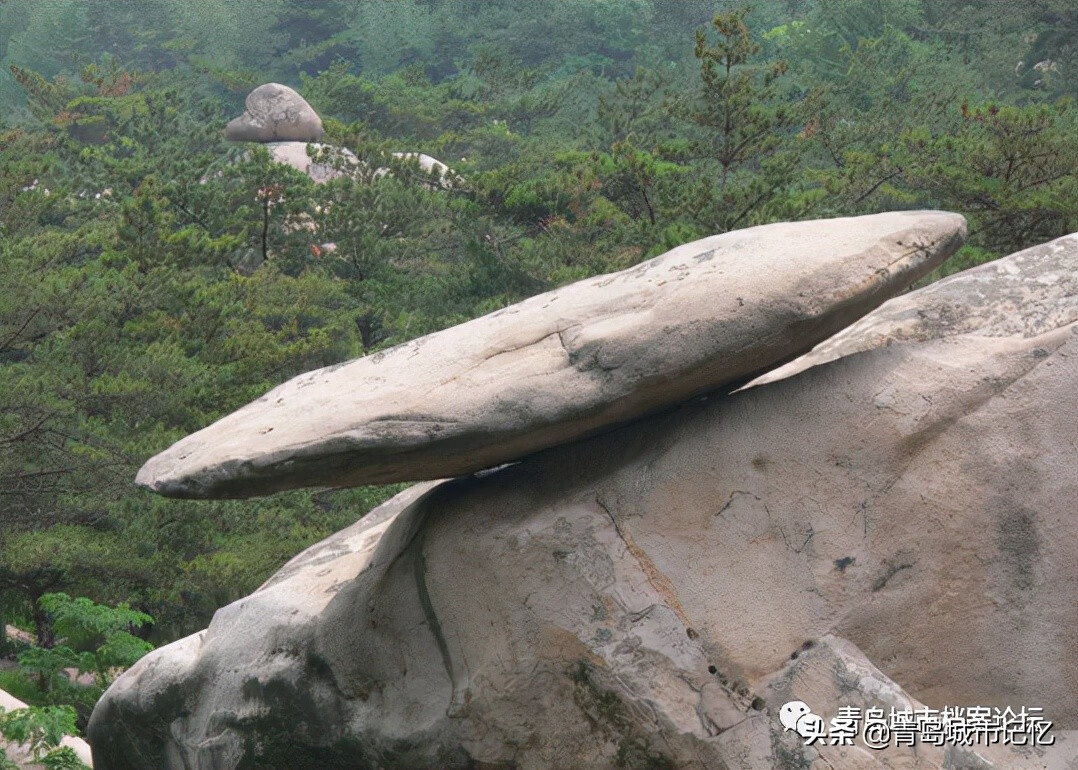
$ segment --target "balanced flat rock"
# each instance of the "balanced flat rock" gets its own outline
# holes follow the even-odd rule
[[[297,92],[288,86],[276,83],[268,83],[254,89],[246,98],[244,113],[227,124],[225,131],[226,138],[231,141],[272,142],[316,142],[321,139],[323,132],[322,121],[310,104]]]
[[[790,377],[814,366],[886,345],[965,334],[989,337],[1033,337],[1078,321],[1078,234],[1070,234],[940,280],[916,292],[891,299],[878,309],[815,347],[812,351],[759,377],[746,388]]]
[[[1078,767],[1078,646],[1075,629],[1078,582],[1078,316],[1078,238],[1072,237],[950,278],[876,309],[862,350],[769,384],[719,398],[700,399],[596,437],[553,448],[495,472],[415,486],[292,559],[259,589],[216,612],[208,629],[151,652],[119,677],[97,703],[87,729],[97,770],[349,767],[445,770],[475,768],[879,769],[1074,770]],[[882,745],[809,745],[781,722],[782,706],[799,699],[829,722],[844,707],[884,709],[1036,708],[1051,725],[1045,747],[1021,730],[1008,746],[977,738],[899,745],[897,728]],[[936,313],[947,304],[970,307],[970,316]],[[890,326],[900,337],[875,336]]]
[[[774,224],[718,235],[687,244],[624,271],[577,282],[474,320],[373,355],[298,376],[149,460],[139,473],[136,482],[164,495],[179,497],[245,497],[305,486],[341,486],[453,477],[512,461],[536,451],[590,435],[721,387],[739,385],[801,354],[901,291],[952,254],[963,242],[966,221],[957,213],[909,210],[861,217]]]

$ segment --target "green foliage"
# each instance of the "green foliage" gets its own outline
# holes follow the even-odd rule
[[[1073,139],[1078,131],[1078,116],[1070,104],[1020,107],[991,102],[978,105],[962,104],[960,126],[955,133],[939,134],[920,129],[909,130],[902,138],[910,183],[926,191],[943,207],[967,212],[971,219],[972,243],[996,253],[1008,253],[1078,230],[1078,177],[1074,172],[1078,151]]]
[[[18,669],[0,670],[0,688],[12,696],[32,705],[44,705],[46,697],[31,678],[25,672]]]
[[[49,646],[31,646],[16,657],[24,670],[37,676],[41,687],[47,692],[70,690],[71,680],[66,670],[73,669],[79,674],[93,674],[98,687],[103,688],[111,682],[116,672],[128,668],[153,648],[151,644],[133,635],[131,631],[153,622],[148,614],[132,610],[125,602],[113,607],[97,604],[85,597],[72,598],[63,593],[44,594],[38,601],[39,606],[48,616],[51,623]],[[62,639],[63,643],[51,644],[52,637]]]
[[[651,146],[672,129],[672,122],[665,105],[670,100],[671,78],[667,73],[638,66],[633,76],[614,81],[614,93],[604,93],[599,97],[597,120],[604,130],[607,139],[613,142],[633,137],[635,141],[645,146]]]
[[[130,628],[136,628],[152,622],[152,618],[147,614],[133,610],[125,602],[113,607],[96,604],[86,597],[72,598],[62,592],[43,595],[39,600],[41,607],[52,616],[56,633],[71,638],[77,638],[87,636],[109,638]]]
[[[87,673],[93,670],[95,662],[93,654],[88,652],[78,653],[64,644],[49,648],[33,647],[19,654],[17,659],[22,669],[37,677],[41,687],[48,693],[56,689],[64,689],[67,669],[71,669],[80,674]]]
[[[87,766],[81,761],[74,749],[67,746],[61,746],[48,751],[40,760],[41,764],[48,770],[87,770]]]
[[[785,43],[816,79],[848,85],[850,77],[858,77],[859,69],[851,64],[851,57],[861,48],[874,45],[874,42],[920,26],[924,21],[925,5],[917,0],[821,0],[809,18],[771,31],[771,39]]]
[[[791,195],[799,181],[802,149],[793,130],[799,119],[796,103],[780,97],[779,84],[790,68],[786,60],[757,61],[761,48],[747,27],[747,9],[717,14],[711,23],[717,38],[712,44],[705,29],[697,29],[694,53],[699,65],[700,84],[692,98],[682,101],[678,108],[696,129],[689,136],[688,158],[698,160],[715,180],[699,178],[678,197],[677,208],[689,211],[693,220],[705,229],[720,232],[776,219],[795,217]]]
[[[64,736],[77,734],[75,710],[68,706],[58,706],[36,707],[32,706],[7,712],[0,711],[0,734],[9,742],[27,745],[34,760],[50,770],[80,770],[86,767],[71,748],[59,745]],[[7,761],[4,766],[19,767]]]

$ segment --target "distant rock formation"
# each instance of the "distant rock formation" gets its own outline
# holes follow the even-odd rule
[[[369,168],[348,149],[318,143],[323,134],[322,120],[310,105],[296,90],[282,84],[268,83],[254,89],[247,97],[245,113],[226,124],[225,135],[228,140],[239,142],[255,142],[265,144],[273,159],[305,173],[315,182],[320,183],[351,174],[355,176]],[[402,161],[415,161],[424,176],[424,183],[434,189],[451,189],[462,185],[462,180],[444,163],[426,154],[396,152],[393,157]],[[373,171],[372,177],[377,178],[391,173],[389,169],[381,167]],[[312,148],[315,160],[308,154],[308,147]]]
[[[265,145],[273,159],[279,163],[286,164],[306,174],[318,185],[333,179],[345,176],[362,167],[362,163],[349,149],[316,143],[294,142],[276,142]]]
[[[318,185],[333,179],[347,176],[358,177],[370,168],[348,149],[320,143],[290,142],[274,142],[265,145],[274,161],[289,165],[306,174]],[[405,162],[413,161],[418,165],[422,183],[432,189],[452,189],[464,183],[447,165],[428,155],[420,153],[393,153],[392,157]],[[375,180],[391,173],[388,168],[379,167],[369,176]]]
[[[298,486],[384,483],[459,475],[519,459],[524,455],[603,430],[727,384],[744,381],[811,348],[931,270],[960,246],[966,227],[961,216],[936,212],[904,212],[855,218],[769,225],[692,242],[621,273],[589,279],[530,299],[487,316],[371,356],[302,375],[150,460],[138,475],[138,483],[166,495],[190,497],[249,496]]]
[[[322,121],[310,104],[292,88],[278,83],[268,83],[254,89],[246,98],[246,109],[242,115],[227,124],[225,131],[226,138],[232,141],[245,141],[265,143],[276,142],[318,142],[323,134]]]
[[[379,364],[388,384],[408,375],[412,390],[386,399],[401,409],[419,390],[435,423],[460,435],[430,462],[445,473],[449,450],[483,453],[441,410],[464,397],[456,388],[489,375],[490,411],[534,417],[578,385],[535,391],[549,377],[561,384],[570,358],[603,384],[623,368],[657,372],[672,408],[608,433],[550,448],[511,466],[448,481],[419,484],[293,559],[254,594],[218,611],[208,629],[148,654],[115,682],[96,707],[88,730],[98,770],[136,766],[200,770],[244,767],[519,768],[1071,768],[1078,760],[1078,648],[1074,634],[1074,598],[1078,585],[1078,472],[1074,444],[1078,431],[1078,236],[1070,236],[957,275],[885,303],[769,380],[735,392],[674,404],[696,392],[704,368],[717,384],[755,375],[828,333],[937,260],[961,234],[957,218],[921,212],[905,220],[940,237],[907,243],[894,216],[809,224],[810,241],[781,226],[786,261],[766,257],[767,228],[730,233],[710,257],[694,243],[631,272],[584,282],[595,294],[585,329],[590,346],[554,343],[543,361],[541,314],[576,295],[566,289],[511,307],[502,338],[488,332],[491,317],[458,328],[503,346],[498,356],[462,357],[464,368],[438,368],[425,352],[457,338],[432,336],[389,352]],[[296,381],[323,395],[303,401],[288,388],[289,422],[261,422],[276,404],[274,392],[210,429],[225,452],[232,425],[255,450],[230,461],[225,476],[205,473],[206,448],[174,449],[172,481],[209,494],[262,491],[333,479],[352,483],[368,438],[331,438],[342,420],[343,387],[329,387],[351,364]],[[781,722],[783,706],[796,699],[829,720],[842,708],[1038,707],[1054,726],[1052,747],[932,746],[809,745]],[[416,417],[383,421],[383,455],[431,445],[439,431],[423,432]],[[315,449],[288,462],[281,448],[304,437]],[[483,413],[461,412],[481,437],[492,430]],[[642,400],[624,393],[588,416]],[[690,293],[692,278],[711,305],[707,316]],[[713,359],[681,359],[704,345]],[[293,432],[288,442],[273,444],[278,429]],[[392,387],[372,380],[353,389]]]
[[[429,187],[436,189],[450,189],[463,185],[463,180],[444,163],[431,156],[421,153],[407,153],[395,152],[392,157],[405,161],[413,161],[417,163],[420,170],[426,177],[430,177],[433,181],[427,183]],[[389,169],[379,168],[375,173],[376,177],[389,173]]]

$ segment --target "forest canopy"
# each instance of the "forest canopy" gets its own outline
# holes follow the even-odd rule
[[[945,268],[952,272],[1078,230],[1078,6],[1069,0],[762,0],[751,7],[701,0],[322,0],[316,3],[275,0],[0,0],[0,609],[0,618],[29,636],[0,640],[0,686],[37,705],[73,705],[82,724],[113,665],[204,627],[216,609],[247,594],[298,551],[355,520],[398,488],[290,492],[261,500],[192,502],[160,499],[131,485],[146,458],[301,372],[370,353],[501,308],[546,288],[625,267],[696,238],[769,222],[920,208],[960,211],[971,223],[968,244]],[[227,143],[222,130],[252,88],[270,80],[295,86],[323,117],[326,143],[348,149],[370,167],[394,170],[317,184],[256,146]],[[464,183],[437,187],[399,152],[441,158]],[[83,691],[55,679],[65,661],[98,677]]]

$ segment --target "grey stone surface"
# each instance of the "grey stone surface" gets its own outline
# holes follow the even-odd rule
[[[878,310],[821,343],[809,353],[760,377],[753,384],[772,382],[828,361],[884,345],[962,334],[995,337],[1029,337],[1043,333],[1046,328],[1058,328],[1078,320],[1078,234],[1072,234],[940,280],[916,292],[891,299]]]
[[[358,180],[368,178],[372,180],[380,178],[391,173],[389,169],[382,167],[370,171],[368,166],[348,149],[320,143],[296,142],[270,142],[265,146],[275,161],[289,165],[306,174],[317,184],[345,176],[350,176]],[[432,181],[423,183],[429,188],[448,190],[463,185],[463,180],[441,161],[421,153],[392,153],[393,157],[400,160],[414,162],[423,181],[429,175]]]
[[[244,113],[227,124],[225,131],[226,138],[232,141],[245,141],[266,143],[275,142],[318,142],[323,134],[322,121],[314,110],[299,93],[287,86],[276,83],[268,83],[255,88],[246,98]]]
[[[165,495],[194,497],[249,496],[302,486],[377,483],[456,476],[518,459],[535,451],[597,433],[722,386],[745,381],[804,352],[911,284],[959,248],[966,230],[963,218],[953,214],[921,211],[771,225],[728,233],[687,244],[628,270],[575,283],[461,325],[352,362],[304,374],[152,458],[139,473],[137,482]]]
[[[323,144],[297,141],[293,142],[269,142],[266,147],[275,161],[289,165],[306,174],[318,185],[333,179],[348,175],[350,170],[355,170],[361,167],[361,162],[350,150]],[[310,146],[311,153],[307,152]]]
[[[551,449],[493,473],[412,488],[350,527],[296,557],[253,595],[220,610],[207,630],[154,652],[118,679],[96,708],[88,730],[99,770],[130,766],[130,757],[159,768],[308,767],[701,768],[1013,767],[1070,768],[1078,761],[1078,652],[1074,624],[1078,577],[1078,447],[1078,324],[1069,313],[1075,297],[1060,287],[1078,267],[1073,239],[1047,257],[1014,259],[949,279],[949,301],[972,305],[1016,280],[1026,300],[1003,313],[973,311],[982,321],[929,322],[919,334],[852,345],[858,352],[728,396],[706,397],[601,436]],[[838,705],[919,702],[932,706],[1037,706],[1054,725],[1059,745],[1044,753],[805,751],[777,723],[780,704],[795,695],[828,715]],[[942,289],[927,288],[867,317],[865,329],[901,323],[908,308],[933,308]]]
[[[888,746],[883,750],[866,743],[863,728],[849,746],[827,740],[807,744],[795,731],[788,731],[773,718],[786,703],[796,700],[810,706],[812,713],[820,716],[829,731],[831,719],[839,716],[841,707],[852,707],[860,716],[875,708],[889,722],[891,710],[913,714],[926,708],[877,668],[850,641],[827,634],[796,654],[782,669],[768,676],[758,686],[767,705],[767,713],[752,718],[762,723],[736,732],[745,739],[739,752],[733,751],[732,735],[728,754],[750,756],[761,745],[771,747],[770,755],[740,766],[748,770],[770,767],[806,767],[836,770],[865,770],[881,768],[946,768],[950,770],[990,770],[994,768],[1013,770],[1071,770],[1078,755],[1078,730],[1049,730],[1054,743],[1050,746],[992,744],[982,740],[967,746],[950,741],[940,746],[918,740],[914,746],[900,745],[897,735],[871,731],[869,736]],[[1032,744],[1034,731],[1018,738]]]

